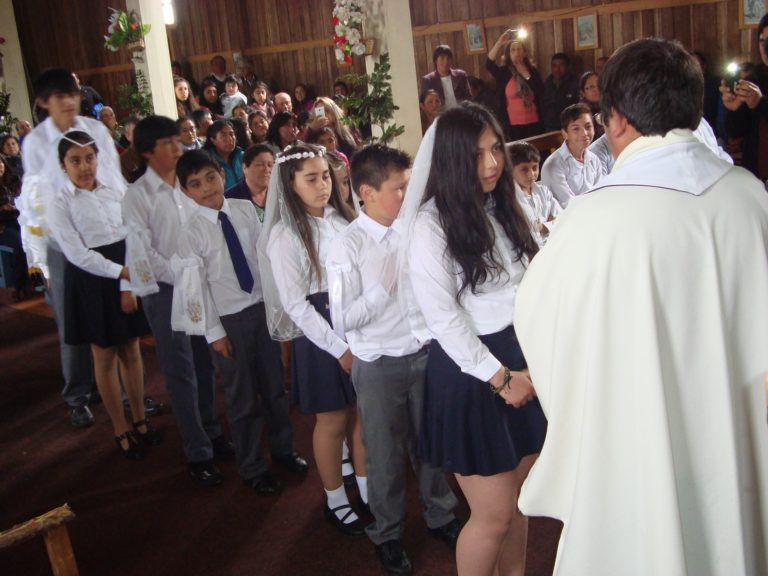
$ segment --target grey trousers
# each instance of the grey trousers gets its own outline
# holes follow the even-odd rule
[[[377,546],[387,540],[401,540],[406,507],[406,455],[410,460],[419,484],[420,499],[424,509],[424,518],[429,528],[438,528],[453,520],[457,499],[447,483],[444,471],[419,461],[416,451],[422,418],[426,371],[427,351],[424,349],[416,353],[402,357],[383,356],[371,363],[353,357],[352,378],[357,395],[357,404],[362,422],[363,438],[367,451],[367,465],[369,506],[376,521],[366,527],[366,534]]]
[[[210,439],[220,436],[222,432],[216,413],[215,373],[210,351],[203,336],[189,336],[171,329],[172,286],[159,282],[160,292],[141,298],[143,309],[154,335],[158,360],[165,379],[166,389],[169,395],[174,416],[181,434],[185,456],[190,463],[213,459],[213,452]]]
[[[62,373],[64,378],[64,386],[61,393],[63,399],[70,408],[88,403],[94,384],[93,366],[90,346],[86,344],[74,346],[64,343],[64,306],[65,302],[64,273],[67,263],[66,256],[59,250],[49,245],[47,251],[47,258],[50,286],[46,293],[46,299],[52,307],[58,330]]]
[[[221,316],[220,320],[232,345],[233,361],[214,353],[216,363],[220,370],[224,387],[228,419],[236,452],[241,478],[249,480],[266,472],[268,465],[262,453],[261,434],[263,425],[266,420],[268,442],[272,455],[281,456],[289,454],[293,449],[293,431],[289,413],[289,399],[282,381],[281,351],[279,344],[270,337],[263,303],[258,303],[235,314]]]

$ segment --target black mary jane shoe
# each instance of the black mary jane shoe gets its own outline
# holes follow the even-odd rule
[[[134,432],[129,430],[122,434],[114,437],[116,443],[120,451],[127,459],[134,460],[142,460],[145,456],[145,449]],[[123,439],[127,442],[128,446],[127,448],[123,447],[122,443]]]
[[[157,429],[153,426],[148,418],[143,418],[145,419],[133,423],[135,435],[143,441],[147,445],[156,446],[162,443],[163,439],[163,431]],[[138,428],[142,426],[145,426],[145,432],[141,432]]]
[[[341,532],[347,535],[354,536],[360,536],[364,534],[364,529],[362,523],[359,518],[347,523],[345,521],[354,511],[350,504],[345,504],[332,509],[327,506],[324,507],[325,516],[329,523]],[[347,509],[347,512],[340,519],[335,512]]]

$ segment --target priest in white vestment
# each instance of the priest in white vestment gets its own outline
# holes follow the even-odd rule
[[[518,506],[525,515],[555,517],[564,523],[555,568],[558,576],[764,576],[768,574],[768,432],[763,378],[768,370],[768,196],[763,185],[749,173],[719,158],[692,136],[701,116],[704,83],[697,64],[677,43],[647,38],[625,45],[610,58],[601,78],[603,118],[616,165],[596,189],[574,200],[525,274],[516,302],[515,327],[530,369],[532,381],[550,425],[543,449],[522,490]]]

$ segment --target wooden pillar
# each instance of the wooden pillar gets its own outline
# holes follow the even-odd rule
[[[418,88],[409,0],[365,0],[361,5],[365,18],[365,36],[376,38],[376,49],[373,55],[366,57],[366,72],[371,74],[380,54],[386,52],[390,54],[393,100],[400,109],[394,112],[394,123],[405,126],[405,133],[397,139],[397,146],[414,157],[422,138],[418,96]]]
[[[126,0],[127,10],[135,10],[144,24],[151,24],[151,29],[148,35],[144,37],[145,49],[141,60],[134,59],[134,65],[137,71],[141,71],[149,84],[151,92],[155,114],[177,119],[177,111],[172,76],[170,55],[161,3],[156,0]]]
[[[6,43],[0,47],[0,51],[3,55],[0,77],[0,89],[11,93],[10,111],[14,117],[32,122],[32,114],[30,104],[30,96],[27,85],[22,53],[12,0],[0,0],[0,37],[5,37]]]

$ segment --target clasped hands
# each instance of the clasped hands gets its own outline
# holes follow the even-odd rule
[[[528,369],[521,371],[511,371],[509,383],[499,393],[506,403],[516,408],[520,408],[535,398],[536,394],[529,376]],[[504,384],[504,375],[505,369],[502,365],[488,383],[495,388],[501,388]]]

